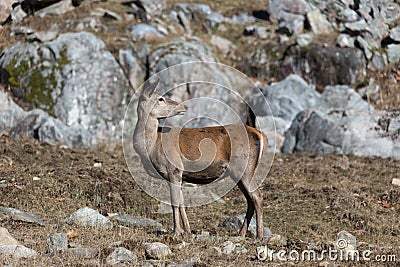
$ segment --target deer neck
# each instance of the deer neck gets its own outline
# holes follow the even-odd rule
[[[153,150],[156,144],[158,133],[157,134],[159,124],[158,119],[150,116],[149,115],[146,121],[141,119],[142,118],[139,111],[138,118],[133,138],[134,146],[137,153],[141,156],[148,156]]]

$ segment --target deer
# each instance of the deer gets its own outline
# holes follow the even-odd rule
[[[236,124],[198,128],[193,128],[165,126],[160,127],[158,120],[184,114],[187,110],[187,106],[165,97],[155,92],[160,80],[156,81],[150,84],[150,80],[144,84],[138,101],[137,112],[137,121],[133,136],[133,145],[148,173],[153,176],[159,176],[168,181],[173,217],[173,236],[178,237],[185,233],[191,233],[190,227],[185,208],[182,190],[182,183],[207,184],[227,176],[234,180],[247,201],[247,211],[239,233],[243,237],[245,236],[254,213],[256,213],[256,239],[262,239],[264,235],[263,218],[263,197],[259,186],[254,186],[253,175],[261,159],[261,155],[266,151],[268,143],[267,136],[262,132],[248,125]]]

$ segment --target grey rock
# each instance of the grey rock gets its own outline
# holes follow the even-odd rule
[[[390,24],[395,23],[400,17],[400,6],[399,4],[392,1],[381,1],[383,2],[379,2],[379,14],[382,19],[383,19],[384,23],[389,25]]]
[[[184,29],[186,33],[186,34],[191,35],[192,33],[191,26],[190,28],[190,23],[188,19],[183,11],[178,11],[177,18],[178,16],[179,21]]]
[[[337,235],[336,242],[337,242],[336,244],[339,249],[348,249],[350,248],[355,249],[357,248],[357,244],[356,237],[348,232],[346,231],[340,231]],[[345,245],[346,246],[341,246],[341,245]]]
[[[121,49],[119,52],[119,61],[124,70],[127,74],[129,79],[130,84],[132,85],[135,90],[138,89],[139,85],[143,82],[145,77],[145,73],[144,68],[138,59],[138,57],[131,48],[127,48],[125,49]]]
[[[125,111],[125,105],[129,91],[128,82],[116,60],[108,50],[103,42],[90,33],[80,32],[82,33],[67,33],[50,42],[17,44],[5,50],[0,60],[0,66],[8,70],[13,79],[20,84],[25,100],[32,103],[34,107],[38,108],[57,118],[53,124],[63,124],[71,129],[68,134],[72,132],[72,136],[68,135],[67,140],[77,140],[72,145],[84,147],[92,147],[104,142],[111,143],[121,137],[121,127]],[[55,143],[62,143],[63,140],[55,140]],[[68,141],[65,145],[71,145]]]
[[[297,75],[290,75],[285,79],[263,89],[263,93],[270,105],[273,115],[282,119],[291,121],[300,111],[315,107],[319,100],[320,96],[315,90],[314,88],[310,87],[306,81]],[[256,114],[264,115],[264,113],[260,110],[255,109]],[[257,107],[263,108],[262,103],[254,105]]]
[[[156,228],[159,229],[163,228],[162,224],[154,220],[147,218],[138,218],[130,216],[124,215],[117,215],[112,217],[112,221],[113,220],[118,222],[118,224],[130,227],[152,228]]]
[[[21,5],[17,5],[11,12],[11,18],[13,22],[14,23],[18,23],[22,21],[28,14],[22,9]]]
[[[212,13],[208,15],[207,14],[206,21],[211,28],[215,28],[220,24],[226,21],[226,19],[222,14],[213,11]]]
[[[368,59],[371,59],[373,54],[372,54],[370,45],[360,36],[358,36],[356,40],[357,40],[357,42],[362,49],[363,49],[365,57]]]
[[[336,41],[340,48],[341,47],[349,47],[354,48],[355,40],[354,38],[347,34],[339,34],[338,38],[337,36],[337,41]]]
[[[36,224],[43,226],[46,224],[44,222],[37,214],[29,212],[24,212],[17,209],[12,208],[0,207],[0,216],[6,216],[13,220]]]
[[[391,38],[395,41],[399,42],[400,40],[400,25],[399,25],[395,27],[390,30],[390,38]]]
[[[15,103],[9,94],[1,89],[0,90],[0,106],[2,107],[0,110],[0,135],[7,134],[8,134],[11,129],[17,125],[19,121],[23,119],[26,115],[26,112],[19,106]]]
[[[266,39],[270,37],[270,35],[268,32],[267,28],[262,26],[256,25],[250,25],[245,27],[243,34],[247,36],[249,35],[253,35],[258,37],[261,39]]]
[[[236,246],[233,242],[228,240],[221,244],[221,252],[224,254],[230,254],[235,250]]]
[[[250,16],[246,13],[242,12],[237,15],[234,15],[234,16],[230,18],[226,18],[226,21],[231,23],[234,24],[240,24],[240,25],[248,23],[254,22],[257,20],[252,16]]]
[[[133,40],[137,40],[151,38],[157,37],[160,38],[164,36],[152,25],[145,24],[139,23],[141,24],[135,24],[132,28],[131,30],[131,34],[133,38]]]
[[[99,7],[101,8],[97,8],[91,13],[94,15],[100,16],[102,17],[109,18],[114,20],[118,20],[118,21],[122,20],[122,17],[115,12]]]
[[[179,11],[179,10],[183,11],[188,18],[188,19],[192,20],[195,18],[196,14],[196,13],[200,13],[202,15],[209,15],[212,13],[212,9],[208,5],[204,4],[192,3],[194,4],[184,3],[177,3],[172,5],[172,9],[175,10]]]
[[[312,30],[315,34],[327,34],[333,31],[333,27],[319,9],[314,9],[314,10],[307,12],[307,18]]]
[[[2,259],[9,258],[17,258],[15,259],[24,258],[30,258],[28,259],[34,258],[38,255],[36,251],[26,247],[22,245],[0,245],[0,255]]]
[[[154,242],[152,243],[148,243],[144,244],[146,245],[145,249],[146,257],[151,259],[155,259],[160,260],[158,259],[163,259],[169,255],[173,254],[172,253],[169,247],[166,245],[162,243],[158,242]]]
[[[209,254],[215,256],[220,256],[222,255],[222,251],[220,247],[214,247],[216,246],[209,248],[208,251]]]
[[[281,15],[282,15],[281,11],[283,11],[294,14],[304,15],[308,12],[311,11],[311,8],[307,1],[303,0],[269,0],[268,8],[269,8],[270,19],[275,23],[280,19],[282,18]]]
[[[19,245],[19,242],[10,234],[6,228],[0,227],[0,245]]]
[[[389,63],[394,64],[400,62],[400,45],[396,44],[389,44],[388,47],[387,51],[388,59]]]
[[[38,31],[31,34],[28,36],[28,40],[37,40],[41,42],[45,42],[52,41],[58,37],[58,32],[56,31]]]
[[[341,9],[338,15],[338,18],[343,22],[353,22],[359,20],[359,16],[358,16],[357,12],[352,9],[347,7],[348,8],[345,8]]]
[[[140,2],[143,6],[147,14],[154,16],[161,15],[162,11],[165,10],[167,2],[166,0],[140,0]]]
[[[245,214],[239,214],[241,215],[237,215],[230,217],[227,218],[221,222],[220,222],[219,226],[231,231],[238,231],[241,229],[243,222],[245,218]],[[249,225],[248,231],[254,236],[256,236],[256,221],[253,217]],[[272,234],[270,230],[266,227],[264,227],[264,236],[268,236]]]
[[[302,15],[294,14],[283,11],[280,11],[280,15],[279,24],[280,30],[289,34],[293,34],[297,35],[302,33],[304,29],[304,23],[305,17]]]
[[[106,264],[111,265],[118,265],[122,263],[129,263],[131,264],[137,261],[137,257],[129,250],[123,247],[117,247],[112,253],[107,256],[106,260]]]
[[[234,248],[234,253],[239,254],[244,254],[248,253],[248,251],[245,247],[236,245],[235,250]]]
[[[50,235],[47,239],[48,250],[51,255],[54,255],[58,253],[63,252],[68,248],[68,238],[66,234],[67,233],[57,233]]]
[[[74,7],[71,0],[61,0],[61,1],[54,4],[46,7],[35,12],[35,15],[40,17],[42,18],[48,15],[61,15],[65,13],[74,9]]]
[[[347,29],[351,31],[356,32],[364,31],[368,30],[368,26],[367,22],[363,19],[362,19],[355,22],[349,22],[344,24],[346,28]]]
[[[66,250],[65,250],[64,254],[67,258],[78,259],[91,259],[96,258],[99,254],[99,249],[95,248],[85,247],[75,247],[73,248],[69,248]]]
[[[367,67],[370,69],[374,69],[379,71],[383,71],[388,63],[387,57],[386,54],[382,54],[378,52],[374,52],[371,60]]]
[[[194,239],[194,241],[199,242],[213,242],[219,240],[219,238],[211,235],[210,234],[208,231],[202,231],[201,234],[196,235]]]
[[[66,223],[84,227],[93,227],[105,229],[111,229],[113,226],[112,222],[107,218],[102,215],[96,211],[90,208],[86,207],[79,209],[73,213],[66,219],[63,221]]]
[[[298,35],[296,40],[297,44],[301,47],[306,47],[311,44],[312,40],[313,40],[313,36],[311,34],[305,33],[307,34],[302,34]]]
[[[0,2],[0,22],[2,22],[6,20],[7,18],[11,13],[12,9],[12,5],[14,2],[14,0],[4,0]]]

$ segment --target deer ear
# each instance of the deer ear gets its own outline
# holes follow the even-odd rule
[[[147,81],[144,86],[143,91],[143,95],[149,97],[150,97],[153,92],[154,92],[160,81],[160,80],[158,77],[157,80],[153,83],[150,82],[150,80]]]

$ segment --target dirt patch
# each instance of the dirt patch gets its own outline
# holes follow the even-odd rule
[[[7,228],[13,236],[26,246],[38,251],[39,257],[33,262],[18,262],[27,265],[66,265],[81,266],[102,264],[114,246],[124,246],[137,255],[139,261],[145,260],[144,242],[159,241],[169,245],[174,255],[167,257],[166,264],[197,258],[196,266],[250,266],[264,264],[256,258],[256,247],[268,244],[249,237],[241,244],[247,249],[248,253],[217,256],[211,255],[206,251],[213,246],[219,246],[221,242],[194,242],[189,235],[183,238],[192,245],[178,249],[179,240],[171,240],[172,215],[157,213],[158,203],[147,195],[138,187],[127,168],[121,151],[104,152],[69,149],[27,140],[13,140],[6,137],[0,137],[0,205],[37,213],[46,223],[45,227],[7,220],[0,221],[0,225]],[[392,246],[397,249],[383,252],[399,255],[400,187],[391,184],[392,178],[399,178],[399,161],[379,158],[363,158],[351,156],[346,159],[339,155],[279,155],[275,157],[272,168],[262,188],[264,195],[264,223],[274,233],[282,236],[284,241],[268,245],[274,249],[307,249],[310,245],[320,250],[332,245],[339,231],[346,230],[357,237],[357,241],[382,247]],[[166,226],[166,233],[159,233],[150,230],[136,229],[115,226],[112,230],[99,230],[79,228],[59,223],[71,213],[84,205],[99,210],[102,214],[117,213],[154,219]],[[194,236],[204,230],[225,240],[238,233],[228,231],[218,226],[219,222],[227,217],[245,212],[246,206],[244,198],[238,189],[234,189],[225,198],[226,204],[215,203],[205,206],[187,209]],[[96,260],[86,261],[71,258],[51,257],[47,254],[46,239],[51,233],[75,230],[78,236],[69,239],[70,243],[99,249],[100,253]],[[283,263],[275,262],[276,266],[287,266]],[[101,163],[101,167],[94,167],[94,163]],[[345,167],[340,163],[349,160]],[[356,263],[345,263],[350,266]]]

